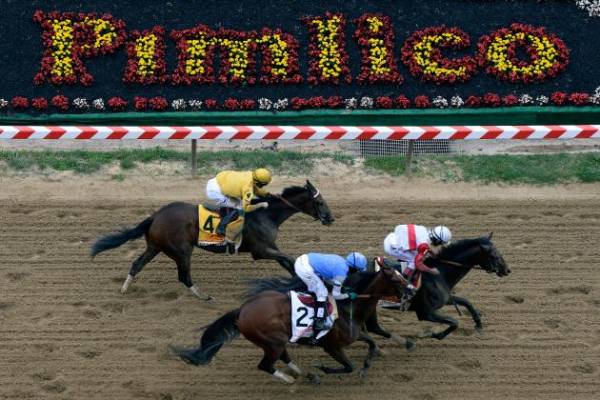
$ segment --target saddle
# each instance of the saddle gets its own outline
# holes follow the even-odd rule
[[[217,204],[208,202],[207,203],[198,205],[198,213],[199,217],[198,221],[199,227],[198,245],[202,247],[211,246],[223,246],[228,253],[235,253],[240,246],[242,241],[242,235],[244,219],[242,215],[228,224],[225,235],[220,235],[216,233],[216,229],[222,216],[221,212],[227,212],[221,209]],[[226,249],[233,247],[233,251]]]

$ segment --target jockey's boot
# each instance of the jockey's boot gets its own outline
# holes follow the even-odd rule
[[[236,209],[229,209],[228,213],[221,217],[219,224],[214,232],[219,235],[225,235],[226,233],[226,228],[229,223],[236,219],[239,215],[239,211]]]
[[[330,327],[327,323],[327,301],[322,302],[318,301],[315,301],[315,314],[313,320],[313,330],[315,338],[319,332],[330,328]]]

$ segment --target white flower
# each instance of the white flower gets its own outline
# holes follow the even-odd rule
[[[360,98],[360,107],[363,108],[373,108],[373,103],[374,105],[373,99],[370,97],[365,97],[367,96]]]
[[[356,109],[358,106],[358,100],[355,98],[354,97],[350,98],[344,99],[345,108],[348,109]]]
[[[549,99],[548,97],[544,95],[541,95],[536,98],[536,103],[539,105],[545,105],[549,103]]]
[[[449,104],[447,100],[443,97],[442,96],[438,96],[434,98],[432,102],[435,107],[442,108],[447,108]]]
[[[276,110],[283,110],[289,107],[289,102],[287,98],[283,98],[285,99],[279,99],[273,104],[273,108]]]
[[[589,16],[593,17],[597,17],[600,16],[600,0],[576,0],[575,2],[577,6],[581,9],[584,9],[588,11]]]
[[[82,110],[86,110],[90,108],[90,106],[87,99],[85,98],[75,98],[73,101],[73,105],[74,105],[76,109]]]
[[[596,105],[600,105],[600,87],[597,87],[595,90],[594,94],[590,96],[589,101],[589,103]]]
[[[8,101],[3,98],[0,98],[0,109],[3,109],[7,107],[9,103]]]
[[[464,100],[458,95],[456,95],[452,97],[450,101],[450,105],[455,108],[459,108],[464,106]]]
[[[264,98],[259,98],[258,101],[259,109],[262,110],[271,110],[272,106],[273,108],[273,103],[270,99]]]
[[[532,104],[534,100],[533,97],[527,94],[524,94],[520,96],[518,100],[521,105],[527,105]]]
[[[187,104],[185,100],[180,98],[181,99],[175,99],[171,102],[171,106],[175,111],[185,110],[187,106]]]
[[[103,99],[102,98],[98,98],[98,99],[93,100],[92,105],[96,110],[101,110],[99,111],[105,110],[105,104]]]
[[[189,100],[188,103],[189,107],[194,111],[197,111],[201,109],[203,103],[201,100],[195,99],[191,99],[193,100]]]

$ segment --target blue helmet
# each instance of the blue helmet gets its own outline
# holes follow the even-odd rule
[[[362,272],[366,271],[367,267],[367,260],[365,256],[361,253],[357,252],[352,252],[347,255],[346,260],[348,266],[356,269]]]

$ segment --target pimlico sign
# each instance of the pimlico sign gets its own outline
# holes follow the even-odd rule
[[[34,85],[92,85],[96,80],[86,67],[86,59],[110,56],[119,51],[125,51],[128,57],[121,76],[123,83],[130,85],[291,85],[347,85],[354,81],[361,85],[402,85],[405,78],[399,67],[400,62],[414,79],[439,85],[451,85],[468,82],[475,74],[482,72],[502,81],[525,84],[541,82],[557,77],[569,64],[569,50],[561,38],[543,27],[517,23],[492,31],[474,41],[462,27],[432,26],[415,31],[403,42],[398,56],[396,51],[394,26],[391,17],[378,13],[366,13],[350,21],[341,13],[325,13],[320,16],[302,17],[301,21],[309,37],[308,48],[300,50],[297,37],[279,28],[264,27],[248,31],[221,28],[215,29],[203,24],[184,29],[167,31],[165,27],[155,26],[142,30],[129,30],[123,20],[108,14],[58,12],[37,10],[32,19],[41,26],[43,47],[39,72],[33,78]],[[360,54],[360,71],[351,71],[347,46],[357,46]],[[167,70],[166,46],[174,46],[177,51],[176,68]],[[299,66],[300,53],[307,56],[308,74],[301,74]],[[353,38],[345,38],[346,24],[352,24]],[[452,57],[452,52],[469,51],[468,55]]]

